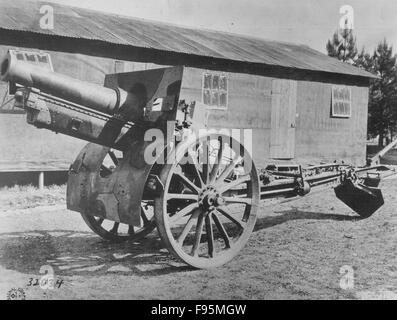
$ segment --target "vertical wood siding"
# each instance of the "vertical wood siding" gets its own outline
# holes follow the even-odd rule
[[[332,83],[305,81],[296,81],[296,89],[295,138],[295,157],[290,162],[307,164],[325,161],[343,160],[350,163],[361,165],[365,163],[365,149],[367,125],[368,87],[363,86],[351,86],[352,94],[352,118],[331,118],[331,101]],[[208,119],[209,127],[222,128],[253,128],[253,156],[259,167],[275,161],[272,157],[270,150],[271,143],[272,109],[272,81],[281,79],[244,74],[227,73],[229,90],[228,106],[227,110],[210,110]],[[183,81],[181,97],[190,100],[202,101],[202,76],[205,70],[193,68],[186,68]],[[288,114],[288,119],[292,122],[294,115]],[[280,80],[286,83],[291,80]],[[295,104],[292,100],[287,103]]]
[[[332,84],[316,82],[300,81],[298,85],[297,116],[296,143],[296,158],[314,162],[321,160],[325,161],[336,160],[343,160],[351,162],[355,164],[364,164],[366,155],[367,110],[368,106],[368,87],[351,86],[352,97],[351,106],[351,118],[337,118],[331,117],[331,102]]]
[[[296,116],[297,90],[297,82],[294,80],[274,79],[272,82],[271,123],[270,148],[270,157],[276,159],[293,159],[295,155],[295,138]]]
[[[365,148],[367,121],[368,87],[352,86],[352,117],[347,119],[331,118],[331,84],[325,82],[297,81],[296,96],[295,158],[291,162],[313,163],[340,159],[362,165],[365,161]],[[208,121],[209,127],[222,128],[251,128],[253,135],[253,157],[258,167],[262,167],[273,161],[270,154],[272,117],[272,82],[275,78],[237,73],[222,73],[228,76],[228,110],[210,110]],[[74,158],[85,143],[69,137],[55,134],[46,130],[39,130],[26,124],[24,115],[16,115],[0,114],[0,171],[3,163],[20,164],[29,159],[30,169],[41,170],[52,166],[51,161],[64,169]],[[114,60],[80,55],[50,52],[53,62],[55,71],[87,81],[103,84],[105,73],[114,73]],[[207,70],[195,68],[185,68],[182,86],[181,98],[190,101],[196,100],[202,102],[202,76]],[[124,72],[163,67],[158,65],[147,63],[124,62]],[[4,55],[9,47],[0,46],[0,56]],[[0,83],[0,96],[2,97],[6,86]]]

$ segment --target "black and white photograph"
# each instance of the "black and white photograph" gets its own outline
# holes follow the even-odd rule
[[[299,0],[47,0],[0,0],[0,300],[146,300],[144,314],[159,317],[244,316],[250,312],[249,300],[397,300],[397,2],[392,0]]]

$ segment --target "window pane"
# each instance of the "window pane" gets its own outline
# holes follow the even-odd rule
[[[351,94],[350,90],[346,90],[346,96],[345,100],[350,101],[351,101],[351,99],[350,92]]]
[[[350,114],[350,107],[349,103],[343,102],[336,102],[334,105],[334,114],[336,115],[345,116],[349,116]]]
[[[219,106],[219,92],[215,91],[212,91],[211,100],[211,105],[214,106]]]
[[[211,103],[211,94],[210,90],[204,90],[203,93],[203,103],[207,105],[210,105]]]
[[[211,88],[211,75],[209,74],[204,74],[204,88],[209,89]]]
[[[350,107],[349,103],[344,102],[343,104],[344,106],[344,115],[348,116],[350,114],[349,105]]]
[[[219,105],[222,107],[226,107],[227,103],[227,94],[225,93],[220,93],[220,100]]]
[[[36,61],[35,56],[34,54],[25,54],[25,56],[28,62],[29,61],[34,62]]]
[[[225,76],[221,76],[220,78],[220,82],[219,87],[221,90],[225,90],[226,92],[227,88],[227,78]]]
[[[345,86],[333,86],[332,89],[332,116],[341,117],[350,117],[351,111],[351,90],[349,87]]]
[[[114,64],[114,72],[116,73],[120,73],[124,72],[124,61],[115,61]]]
[[[340,115],[341,113],[341,106],[340,102],[336,102],[334,105],[334,112],[336,115]]]
[[[48,59],[47,56],[43,55],[44,56],[38,55],[37,54],[38,61],[42,63],[48,63]]]
[[[219,89],[219,75],[213,75],[212,89],[217,89],[215,90]]]

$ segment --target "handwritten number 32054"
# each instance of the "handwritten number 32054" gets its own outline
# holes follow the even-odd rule
[[[40,279],[36,278],[30,278],[29,281],[28,286],[40,286],[40,288],[45,289],[54,289],[55,287],[60,288],[64,280],[60,279],[55,279],[54,274],[53,268],[49,265],[45,265],[41,267],[39,273],[44,274]]]
[[[28,282],[27,286],[48,286],[48,288],[52,288],[57,287],[55,288],[60,288],[63,283],[63,280],[61,279],[56,279],[56,282],[55,279],[43,279],[33,278],[29,278],[29,282]],[[55,284],[54,282],[55,280]]]

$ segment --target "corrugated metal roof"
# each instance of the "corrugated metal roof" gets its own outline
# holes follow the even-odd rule
[[[170,53],[186,54],[194,56],[208,57],[233,61],[251,63],[257,63],[269,66],[282,67],[319,72],[326,72],[365,77],[376,77],[370,73],[316,51],[305,45],[298,45],[215,31],[195,29],[135,18],[115,15],[92,10],[53,4],[55,29],[51,30],[44,30],[40,28],[40,19],[42,15],[39,10],[44,3],[16,0],[0,0],[0,29],[22,31],[73,38],[104,41],[110,45],[125,45],[138,48],[155,49]]]

